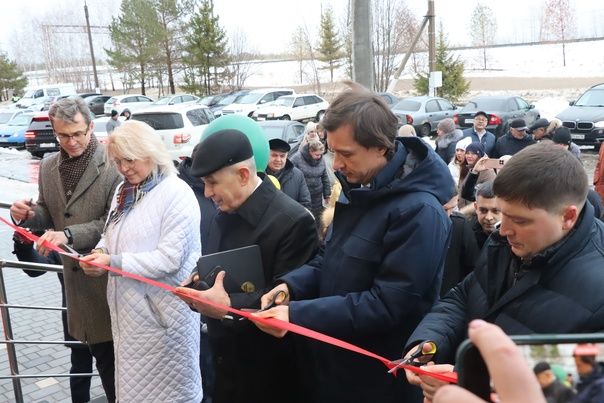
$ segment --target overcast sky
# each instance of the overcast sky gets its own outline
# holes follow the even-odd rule
[[[321,6],[331,5],[338,19],[344,16],[348,0],[214,0],[216,13],[219,15],[221,24],[229,34],[239,31],[245,34],[250,47],[261,53],[278,53],[286,51],[294,29],[301,24],[306,25],[310,32],[318,32]],[[528,40],[532,32],[538,32],[541,9],[545,0],[485,0],[481,2],[491,7],[498,21],[496,42],[518,42]],[[3,24],[0,24],[0,48],[5,51],[9,51],[9,38],[14,26],[29,29],[21,24],[31,16],[42,16],[50,13],[52,9],[69,7],[82,16],[72,24],[84,24],[83,0],[41,0],[11,1],[3,1],[1,6]],[[478,0],[436,0],[437,24],[442,24],[448,36],[449,43],[453,45],[466,45],[470,43],[469,20]],[[604,36],[604,0],[570,0],[576,11],[578,31],[579,35],[594,35]],[[120,0],[87,0],[91,20],[92,24],[107,24],[110,19],[110,15],[119,9]],[[427,0],[405,0],[407,5],[420,21],[427,10]]]

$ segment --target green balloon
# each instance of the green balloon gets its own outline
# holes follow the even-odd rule
[[[240,115],[233,114],[231,115],[225,115],[213,121],[207,126],[202,135],[200,141],[201,142],[213,134],[221,130],[232,129],[238,130],[245,134],[251,144],[256,165],[258,172],[264,172],[267,166],[269,157],[269,144],[262,128],[255,121],[248,117]]]

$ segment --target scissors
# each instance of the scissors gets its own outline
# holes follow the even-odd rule
[[[436,343],[428,340],[423,342],[419,344],[417,348],[413,354],[406,358],[394,361],[397,365],[389,370],[388,373],[392,373],[400,368],[405,365],[410,365],[419,367],[428,363],[433,358],[437,351]],[[427,345],[431,348],[425,352],[423,347]]]
[[[265,307],[254,312],[262,312],[272,308],[278,306],[277,301],[283,302],[284,301],[288,298],[288,294],[285,290],[280,290],[274,294],[269,302],[269,304]],[[239,321],[247,319],[244,317],[242,317],[238,319],[241,320]]]

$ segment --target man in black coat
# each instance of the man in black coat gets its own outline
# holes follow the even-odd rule
[[[482,319],[498,324],[507,334],[601,332],[604,326],[604,224],[595,218],[593,206],[586,201],[588,186],[587,176],[580,162],[571,154],[551,144],[539,143],[518,153],[503,167],[494,182],[494,191],[502,213],[501,226],[489,237],[478,261],[476,269],[436,304],[407,341],[408,356],[422,340],[433,340],[439,348],[434,358],[439,363],[452,363],[456,349],[466,336],[469,320]],[[438,381],[408,373],[409,381],[420,385],[429,399],[439,385]],[[452,365],[435,365],[424,368],[437,372],[452,370]],[[530,172],[539,172],[538,177]]]
[[[495,224],[501,220],[501,210],[498,205],[493,189],[493,181],[488,181],[481,184],[476,190],[474,205],[475,209],[475,214],[469,219],[479,251],[482,249],[488,238],[495,229]]]
[[[303,172],[298,168],[294,166],[292,162],[288,159],[288,153],[291,148],[289,144],[283,140],[277,138],[269,140],[269,145],[270,149],[268,165],[265,172],[277,178],[280,184],[282,191],[307,209],[311,210],[311,199],[310,194]]]
[[[245,134],[238,130],[229,129],[216,132],[201,142],[192,158],[191,175],[202,178],[205,185],[205,196],[211,198],[220,211],[211,224],[209,240],[202,253],[207,254],[258,244],[260,251],[266,284],[269,288],[278,277],[303,264],[315,253],[318,243],[318,238],[313,217],[308,211],[288,196],[278,190],[264,174],[257,174],[251,145]],[[296,371],[293,347],[289,340],[277,340],[259,331],[251,322],[225,318],[226,312],[195,301],[193,307],[208,318],[208,329],[214,358],[216,375],[213,403],[251,402],[282,402],[282,392],[292,397],[288,401],[298,401]],[[260,308],[259,298],[266,290],[262,289],[246,293],[227,293],[223,287],[224,271],[217,276],[214,286],[207,290],[179,289],[187,293],[218,303],[236,308]]]
[[[493,150],[492,154],[487,154],[493,158],[498,158],[504,155],[514,155],[526,147],[536,143],[536,141],[531,136],[526,133],[528,128],[524,119],[515,119],[510,124],[509,132],[498,139]]]

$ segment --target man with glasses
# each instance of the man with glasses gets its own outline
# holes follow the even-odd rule
[[[18,225],[35,230],[45,230],[37,244],[37,251],[46,257],[50,252],[44,241],[55,245],[67,245],[81,253],[88,253],[99,241],[115,189],[121,179],[115,168],[107,165],[104,146],[99,144],[93,132],[94,126],[91,120],[89,108],[81,98],[71,99],[65,98],[54,103],[49,110],[50,120],[61,150],[40,162],[39,177],[39,195],[36,204],[29,200],[15,201],[10,209],[11,217]],[[106,297],[106,277],[93,278],[85,275],[75,260],[63,257],[65,287],[69,333],[75,338],[87,344],[94,357],[108,401],[115,402],[113,345],[108,307]]]
[[[492,133],[486,130],[488,124],[489,116],[486,112],[482,111],[475,112],[473,127],[463,131],[464,137],[468,137],[472,139],[472,142],[480,142],[483,146],[486,154],[491,156],[496,143],[496,136]]]
[[[505,155],[513,155],[520,151],[526,147],[536,143],[536,142],[531,136],[527,134],[527,126],[524,119],[514,119],[510,124],[510,131],[498,139],[493,151],[493,155],[489,154],[490,157],[494,158],[498,158]]]

